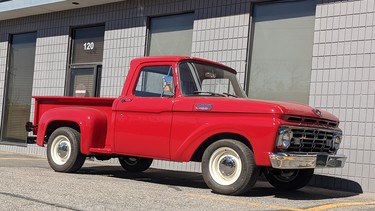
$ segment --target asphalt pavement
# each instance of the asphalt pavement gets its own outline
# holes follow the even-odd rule
[[[244,196],[226,196],[213,193],[208,189],[199,173],[168,171],[169,170],[150,169],[142,173],[127,173],[119,166],[103,162],[86,161],[85,165],[79,172],[72,174],[54,172],[49,166],[46,158],[31,155],[0,151],[0,210],[164,210],[279,210],[309,211],[338,210],[375,210],[375,194],[361,194],[331,190],[307,186],[297,191],[283,191],[275,189],[265,181],[258,181],[250,193]]]

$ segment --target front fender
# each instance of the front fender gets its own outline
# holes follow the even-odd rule
[[[105,144],[107,132],[107,118],[104,112],[96,109],[91,108],[79,107],[63,107],[47,110],[41,117],[38,125],[37,140],[37,145],[44,146],[44,141],[48,128],[51,124],[55,124],[59,125],[64,126],[63,122],[73,122],[77,124],[80,128],[81,140],[81,144],[80,148],[82,154],[89,154],[89,148],[93,147],[98,148],[103,148]]]
[[[235,134],[245,137],[246,139],[250,141],[252,139],[246,134],[242,133],[242,131],[222,125],[215,125],[214,127],[206,126],[202,126],[191,134],[177,149],[171,156],[172,156],[172,160],[181,160],[185,162],[190,161],[190,160],[194,153],[204,141],[216,135],[224,133]]]
[[[200,123],[195,124],[196,126],[191,126],[189,130],[183,128],[189,132],[182,132],[176,129],[181,129],[176,127],[172,136],[174,137],[172,145],[171,154],[172,160],[185,161],[183,162],[190,161],[193,155],[198,148],[211,137],[220,134],[233,134],[241,136],[247,139],[253,150],[256,164],[260,166],[265,166],[270,165],[269,154],[274,151],[274,146],[276,133],[278,126],[276,119],[271,116],[265,115],[229,115],[231,116],[213,117],[212,119],[208,117],[204,118],[199,118]],[[178,126],[187,126],[182,124]],[[182,133],[184,135],[178,135]]]

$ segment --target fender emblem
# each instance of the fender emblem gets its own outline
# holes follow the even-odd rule
[[[322,117],[321,111],[317,109],[314,109],[312,110],[317,116]]]
[[[195,106],[195,110],[200,111],[211,111],[213,107],[213,105],[211,104],[196,104]]]

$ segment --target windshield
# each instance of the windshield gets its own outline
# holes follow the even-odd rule
[[[222,67],[196,62],[183,62],[179,64],[179,74],[181,90],[184,96],[208,96],[231,97],[235,97],[244,98],[245,95],[238,82],[235,74],[226,70]]]

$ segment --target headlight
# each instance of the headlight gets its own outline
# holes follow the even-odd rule
[[[278,136],[277,143],[276,145],[277,149],[285,150],[290,146],[292,138],[293,138],[293,133],[290,128],[285,127],[281,127],[278,132]]]
[[[334,150],[338,150],[340,147],[340,146],[342,139],[342,134],[340,133],[336,133],[338,134],[334,134],[333,139],[333,144]]]

